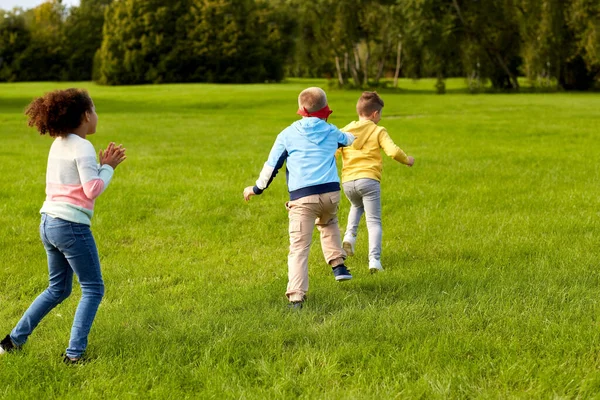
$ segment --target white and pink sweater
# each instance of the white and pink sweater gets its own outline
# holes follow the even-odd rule
[[[81,224],[91,225],[91,220],[93,213],[94,201],[104,190],[108,185],[113,175],[114,171],[112,167],[108,165],[99,166],[96,161],[95,149],[89,141],[74,134],[70,134],[65,137],[57,137],[54,141],[49,152],[46,181],[46,199],[40,211],[53,217]]]

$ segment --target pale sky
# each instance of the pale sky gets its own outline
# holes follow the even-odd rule
[[[29,9],[34,7],[44,2],[44,0],[0,0],[0,9],[9,10],[15,7],[21,7],[25,9]],[[62,3],[68,6],[75,5],[79,5],[79,0],[63,0]]]

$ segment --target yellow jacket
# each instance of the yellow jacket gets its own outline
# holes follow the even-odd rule
[[[399,162],[405,164],[409,163],[408,157],[392,140],[384,127],[379,126],[370,120],[354,121],[340,130],[349,133],[357,137],[351,146],[338,149],[338,155],[341,154],[343,162],[342,175],[342,183],[363,178],[368,178],[380,181],[382,174],[382,160],[380,148],[389,156]]]

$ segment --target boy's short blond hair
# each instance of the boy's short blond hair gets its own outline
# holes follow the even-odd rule
[[[366,91],[362,93],[362,94],[357,103],[356,109],[359,116],[367,117],[373,114],[373,112],[378,111],[380,112],[384,106],[384,102],[376,92],[370,92]]]
[[[328,105],[327,100],[326,93],[321,88],[317,87],[309,87],[301,92],[298,97],[298,104],[300,109],[306,109],[306,111],[310,113],[315,112],[322,109]]]

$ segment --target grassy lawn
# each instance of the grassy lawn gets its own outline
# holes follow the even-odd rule
[[[32,98],[55,88],[86,87],[94,98],[99,116],[98,133],[89,138],[98,150],[112,140],[128,147],[128,160],[119,167],[109,189],[97,200],[92,227],[99,249],[107,291],[90,335],[89,364],[69,368],[61,362],[80,292],[76,284],[72,296],[45,318],[22,351],[0,358],[0,398],[237,398],[376,399],[399,398],[590,398],[600,394],[600,134],[600,95],[594,94],[433,94],[433,81],[403,81],[401,93],[383,92],[385,103],[382,122],[394,139],[417,162],[411,170],[386,157],[382,182],[384,274],[368,274],[366,226],[361,224],[356,256],[347,261],[355,279],[337,284],[323,259],[316,229],[310,257],[310,298],[301,313],[289,313],[284,294],[287,281],[287,190],[281,173],[266,192],[245,204],[241,190],[256,180],[277,133],[296,119],[297,95],[304,87],[317,84],[327,89],[326,81],[293,81],[277,85],[182,85],[101,87],[88,83],[32,83],[0,85],[0,336],[7,334],[47,282],[46,256],[38,235],[39,211],[44,198],[45,170],[50,141],[26,126],[23,109]],[[355,104],[360,92],[328,91],[333,123],[341,127],[355,118]],[[344,198],[340,211],[340,225],[344,227],[350,203]],[[453,81],[447,88],[459,88],[463,81]]]

